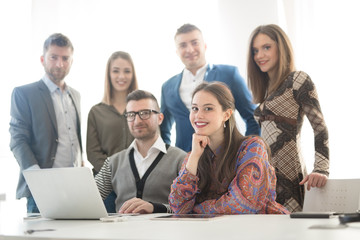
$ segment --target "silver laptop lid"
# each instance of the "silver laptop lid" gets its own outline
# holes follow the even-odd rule
[[[98,219],[102,217],[109,216],[103,202],[90,169],[85,167],[73,167],[69,168],[55,168],[47,169],[27,170],[23,171],[24,176],[36,203],[42,216],[42,217],[56,219]]]

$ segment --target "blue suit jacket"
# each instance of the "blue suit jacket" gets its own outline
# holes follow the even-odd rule
[[[176,123],[176,146],[187,152],[191,150],[192,142],[192,135],[194,131],[189,119],[189,115],[190,113],[181,99],[179,92],[180,85],[182,80],[182,73],[181,73],[171,78],[163,84],[162,88],[161,103],[161,111],[164,115],[164,119],[162,125],[160,126],[162,139],[168,144],[170,144],[171,129],[174,122]],[[254,117],[254,111],[256,107],[252,102],[252,97],[246,85],[244,80],[240,75],[237,67],[226,65],[212,65],[210,64],[207,69],[204,80],[208,82],[216,81],[223,82],[230,88],[235,99],[235,106],[246,124],[246,135],[260,135],[260,128]]]
[[[39,81],[19,87],[17,87],[13,90],[11,102],[11,113],[10,132],[11,136],[10,147],[20,167],[19,181],[16,192],[16,197],[19,198],[31,196],[31,194],[23,176],[22,171],[36,164],[43,168],[51,168],[54,162],[58,143],[58,133],[56,117],[52,99],[49,90],[43,81]],[[77,135],[82,150],[80,127],[80,94],[72,88],[68,87],[77,113]]]

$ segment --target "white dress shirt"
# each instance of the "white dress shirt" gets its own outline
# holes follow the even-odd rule
[[[160,135],[159,136],[155,142],[148,151],[147,156],[143,157],[138,150],[137,144],[136,143],[136,139],[132,142],[129,148],[134,148],[134,158],[138,173],[140,178],[144,175],[147,170],[154,161],[160,152],[168,153],[167,152],[165,144]]]
[[[191,110],[191,106],[192,94],[196,87],[201,84],[204,80],[204,79],[208,64],[205,64],[205,65],[196,71],[195,77],[189,70],[185,69],[184,69],[180,86],[179,93],[182,100],[185,105],[189,110],[190,111]]]

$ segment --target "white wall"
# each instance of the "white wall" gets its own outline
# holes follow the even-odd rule
[[[8,192],[8,198],[13,198],[17,180],[18,166],[9,149],[9,125],[10,97],[13,87],[38,80],[43,76],[43,70],[39,60],[42,52],[43,41],[53,32],[62,32],[72,40],[75,48],[73,66],[67,80],[68,84],[81,91],[82,97],[82,127],[83,139],[86,140],[86,128],[87,114],[91,106],[99,102],[102,96],[105,66],[107,59],[112,52],[119,50],[127,51],[132,55],[139,80],[140,88],[153,92],[159,101],[161,84],[170,77],[182,70],[182,64],[176,54],[173,39],[176,29],[184,23],[193,23],[202,29],[208,45],[207,57],[210,62],[237,65],[245,78],[246,74],[246,59],[248,40],[251,31],[260,24],[277,23],[287,31],[294,45],[297,68],[308,72],[317,86],[321,105],[328,125],[330,136],[331,178],[359,178],[360,162],[356,152],[357,137],[360,133],[357,123],[357,92],[359,88],[359,78],[356,71],[360,51],[356,44],[359,42],[358,25],[360,18],[356,11],[359,7],[358,1],[304,0],[153,0],[0,0],[0,67],[0,78],[4,87],[0,96],[2,117],[0,121],[0,192]],[[304,127],[303,150],[308,167],[310,171],[314,160],[312,131],[307,122]]]

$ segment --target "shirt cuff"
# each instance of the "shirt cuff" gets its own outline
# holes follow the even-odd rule
[[[33,170],[40,169],[39,165],[37,164],[35,164],[26,169],[27,170]]]
[[[160,203],[156,203],[150,202],[153,206],[154,208],[153,213],[167,213],[168,211],[168,210],[165,205]]]

